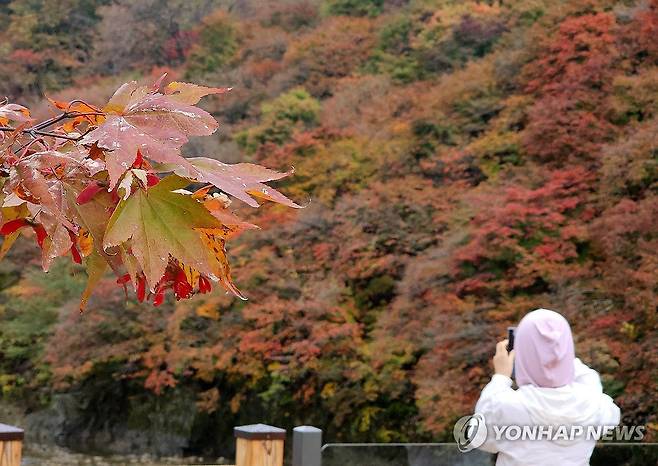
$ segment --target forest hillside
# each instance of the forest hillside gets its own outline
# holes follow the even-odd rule
[[[80,267],[63,258],[45,275],[32,238],[19,240],[0,265],[0,392],[3,402],[25,408],[34,431],[63,445],[124,451],[220,453],[230,447],[232,426],[261,421],[284,427],[307,424],[323,427],[327,441],[450,441],[455,420],[471,411],[479,392],[490,377],[494,343],[528,311],[542,306],[562,312],[573,324],[577,355],[601,373],[605,391],[621,406],[624,424],[648,425],[647,440],[658,441],[658,1],[564,0],[459,1],[455,0],[189,0],[1,0],[0,5],[0,97],[35,107],[44,118],[56,111],[44,96],[63,102],[80,96],[101,106],[121,83],[134,79],[149,83],[166,71],[172,79],[233,88],[229,94],[206,99],[201,105],[221,122],[217,135],[188,143],[183,153],[231,162],[247,161],[294,173],[276,187],[306,208],[294,210],[268,203],[257,211],[235,199],[231,208],[261,229],[246,231],[229,245],[235,283],[248,298],[246,302],[220,291],[178,302],[171,297],[160,307],[137,303],[108,275],[82,315],[78,311],[78,298],[87,278]]]

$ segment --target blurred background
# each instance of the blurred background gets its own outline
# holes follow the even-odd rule
[[[228,245],[237,284],[250,300],[243,302],[220,291],[155,308],[128,299],[110,276],[99,288],[85,314],[78,314],[78,299],[87,276],[64,258],[46,275],[31,240],[20,241],[0,265],[0,414],[26,428],[28,441],[108,454],[131,454],[231,456],[233,426],[261,421],[286,428],[307,423],[323,428],[326,441],[451,441],[454,420],[470,412],[489,375],[494,343],[529,310],[542,306],[562,312],[573,325],[578,355],[602,374],[604,389],[621,406],[624,424],[647,425],[647,440],[658,440],[658,47],[658,0],[562,0],[459,1],[455,0],[12,0],[0,0],[0,96],[31,107],[42,118],[55,114],[43,96],[66,101],[79,97],[101,106],[121,83],[134,79],[149,83],[166,71],[171,79],[234,88],[228,95],[206,98],[201,104],[221,122],[218,134],[190,142],[182,152],[229,162],[250,161],[296,174],[276,186],[307,208],[296,211],[267,204],[257,211],[234,201],[233,208],[263,230],[247,232]]]

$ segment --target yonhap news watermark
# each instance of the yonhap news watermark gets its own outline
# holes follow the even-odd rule
[[[460,451],[465,452],[483,445],[488,438],[497,441],[546,441],[565,442],[578,440],[620,442],[641,442],[644,438],[647,427],[643,425],[621,426],[591,425],[507,425],[487,424],[484,415],[477,413],[470,416],[464,416],[457,421],[453,430],[454,437]]]
[[[566,440],[570,441],[580,439],[600,441],[641,441],[644,437],[646,426],[588,426],[574,425],[568,426],[564,425],[554,426],[520,426],[514,425],[506,426],[492,425],[495,440],[507,440],[511,441],[522,440],[546,440],[557,441]]]

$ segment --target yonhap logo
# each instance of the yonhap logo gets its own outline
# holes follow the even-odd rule
[[[487,437],[487,430],[485,420],[483,414],[476,413],[469,416],[465,416],[459,419],[456,423],[453,430],[453,434],[459,450],[462,452],[467,452],[482,445],[485,441]]]
[[[602,442],[610,441],[625,442],[640,442],[644,439],[647,427],[640,425],[627,426],[603,425],[505,425],[491,424],[487,426],[483,415],[478,413],[468,416],[464,416],[457,421],[452,431],[459,450],[463,452],[468,452],[483,445],[487,439],[490,429],[491,441],[499,442],[532,441],[569,442],[591,441]]]

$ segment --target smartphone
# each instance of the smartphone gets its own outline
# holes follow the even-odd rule
[[[507,337],[508,341],[507,350],[508,352],[513,350],[514,348],[514,339],[516,328],[517,327],[508,327],[507,330],[508,335]]]
[[[514,342],[516,327],[508,327],[507,329],[508,337],[507,335],[508,340],[507,351],[509,352],[513,350],[514,348]],[[511,379],[515,379],[515,369],[513,364]]]

